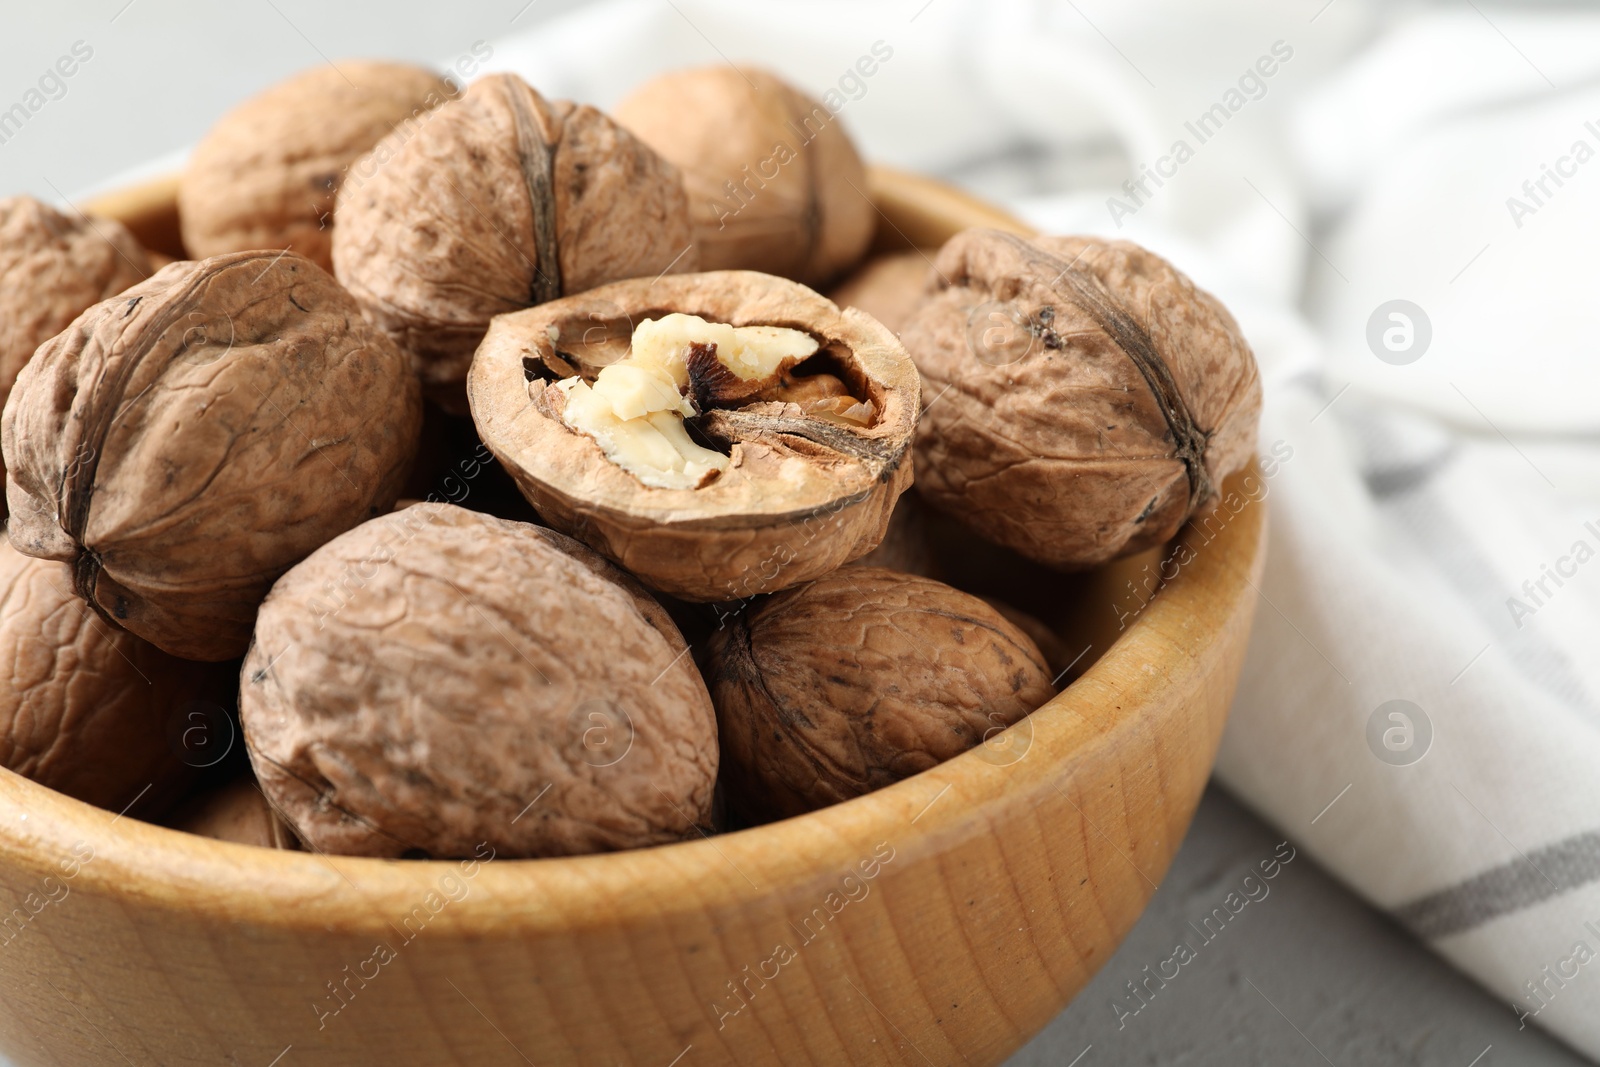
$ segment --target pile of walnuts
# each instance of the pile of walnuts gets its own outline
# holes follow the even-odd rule
[[[179,189],[181,241],[19,197],[0,201],[0,424],[9,544],[0,545],[0,765],[88,802],[226,841],[375,857],[550,856],[652,846],[799,815],[891,784],[995,739],[1049,701],[1078,660],[1060,639],[1075,605],[1046,598],[1017,609],[983,576],[1078,571],[1164,544],[1252,458],[1261,390],[1253,358],[1229,313],[1161,258],[1127,242],[969,230],[937,248],[867,257],[876,226],[865,167],[833,111],[770,73],[730,68],[676,72],[641,86],[612,116],[493,73],[467,86],[402,63],[349,63],[300,74],[226,115],[194,153]]]

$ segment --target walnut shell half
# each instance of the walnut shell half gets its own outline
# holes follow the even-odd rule
[[[545,521],[595,548],[655,588],[689,601],[725,601],[779,589],[816,577],[870,551],[881,540],[896,499],[912,480],[909,444],[919,411],[919,384],[915,369],[892,334],[861,311],[845,311],[798,283],[758,273],[728,271],[622,282],[495,320],[473,363],[468,384],[473,416],[484,442],[502,462]],[[793,368],[799,382],[835,382],[872,408],[870,425],[846,425],[807,413],[801,404],[772,393],[722,402],[713,397],[690,425],[730,458],[725,470],[699,488],[652,488],[609,459],[596,441],[563,423],[560,380],[574,374],[586,380],[626,356],[637,324],[675,312],[734,326],[779,326],[801,331],[819,343],[818,353]]]
[[[917,435],[918,490],[929,504],[960,519],[984,537],[1039,562],[1067,570],[1088,567],[1165,543],[1194,512],[1216,498],[1221,481],[1253,458],[1262,388],[1253,354],[1227,310],[1162,258],[1129,242],[1077,237],[1023,238],[996,230],[968,230],[951,239],[940,252],[930,290],[901,334],[932,398]]]
[[[1032,640],[983,601],[934,580],[856,564],[766,600],[713,637],[708,675],[723,744],[723,779],[733,813],[758,821],[795,815],[870,792],[950,759],[1023,718],[1054,695],[1050,672]]]
[[[613,109],[614,118],[682,171],[703,270],[750,269],[789,277],[809,285],[821,285],[858,261],[870,243],[877,216],[867,194],[866,170],[842,123],[825,106],[767,71],[720,65],[668,73],[639,87]]]
[[[0,693],[0,766],[80,800],[116,812],[137,801],[135,814],[147,815],[174,800],[199,768],[221,759],[206,749],[231,743],[231,720],[227,738],[212,733],[228,716],[221,702],[232,702],[233,670],[226,666],[180,661],[137,637],[105,624],[73,593],[71,568],[60,562],[30,558],[0,543],[0,659],[7,671]]]
[[[545,99],[514,75],[502,74],[483,77],[416,127],[398,131],[377,145],[340,190],[333,250],[337,276],[366,307],[370,318],[414,355],[429,394],[456,408],[469,362],[492,317],[624,278],[695,269],[696,259],[685,196],[678,170],[593,107]]]
[[[472,855],[485,842],[500,856],[558,855],[644,846],[692,837],[709,824],[718,759],[715,719],[705,687],[676,626],[638,584],[577,542],[551,531],[441,504],[417,504],[367,523],[324,546],[281,578],[266,601],[241,679],[241,717],[253,764],[267,796],[317,851],[392,857],[414,851],[441,857]]]
[[[332,222],[336,195],[350,165],[390,132],[427,121],[427,112],[459,92],[433,72],[406,64],[364,61],[344,61],[304,71],[271,87],[225,114],[197,145],[183,173],[178,194],[184,245],[195,259],[251,249],[292,249],[331,272]]]
[[[0,427],[9,472],[10,540],[23,553],[70,563],[73,588],[105,618],[176,655],[199,660],[230,660],[245,651],[257,607],[278,575],[327,540],[391,505],[399,492],[421,425],[420,391],[403,353],[364,320],[354,301],[326,272],[294,254],[261,251],[176,263],[113,300],[94,306],[38,352],[19,377]]]

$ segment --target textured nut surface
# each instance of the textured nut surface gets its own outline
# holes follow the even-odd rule
[[[73,594],[71,570],[63,563],[30,558],[0,543],[0,660],[7,674],[0,688],[0,765],[62,793],[115,812],[138,799],[140,813],[159,808],[172,799],[191,775],[182,739],[174,736],[174,723],[181,725],[186,707],[195,702],[222,714],[218,701],[229,699],[232,668],[179,660],[132,635],[109,627]]]
[[[877,319],[897,335],[901,334],[923,295],[928,282],[933,275],[931,264],[937,252],[914,250],[872,257],[829,293],[830,298],[841,307],[856,307]]]
[[[1163,259],[1131,243],[1072,237],[1025,239],[997,231],[969,230],[948,241],[936,261],[937,275],[901,336],[933,398],[917,434],[918,489],[929,503],[956,516],[985,537],[1045,564],[1070,569],[1091,566],[1164,543],[1195,510],[1214,500],[1224,477],[1246,465],[1253,454],[1261,400],[1260,380],[1253,356],[1228,311]]]
[[[340,853],[395,857],[415,849],[434,856],[470,855],[484,841],[505,857],[572,854],[664,843],[692,836],[709,821],[718,757],[715,719],[705,687],[674,624],[635,582],[578,543],[551,531],[441,504],[419,504],[374,520],[329,543],[281,579],[264,605],[242,676],[241,715],[253,764],[268,796],[313,848]]]
[[[683,172],[702,270],[750,269],[784,276],[819,286],[859,260],[870,242],[877,217],[866,195],[866,171],[846,131],[823,105],[766,71],[722,65],[668,73],[643,85],[614,108],[615,119]]]
[[[474,351],[492,317],[620,279],[695,269],[696,258],[679,171],[601,113],[588,106],[545,99],[512,74],[482,77],[412,133],[399,132],[379,143],[340,192],[334,241],[335,272],[365,306],[370,317],[416,357],[424,383],[444,399],[459,391]]]
[[[758,820],[798,814],[870,792],[950,759],[1026,716],[1054,695],[1050,674],[1032,640],[983,601],[930,579],[855,564],[768,599],[714,637],[708,674],[723,741],[723,779],[733,811]]]
[[[1070,651],[1057,633],[1041,619],[994,597],[985,596],[980,598],[1034,641],[1053,677],[1058,680],[1072,667],[1081,662],[1081,658]]]
[[[363,320],[357,305],[328,274],[293,253],[250,252],[174,264],[123,295],[93,307],[41,349],[19,377],[0,430],[9,469],[10,542],[27,554],[70,563],[73,588],[106,618],[172,653],[193,659],[222,660],[243,654],[258,605],[277,576],[326,540],[390,506],[398,494],[420,425],[420,392],[403,353]]]
[[[40,345],[66,328],[82,311],[149,277],[155,271],[143,247],[120,223],[64,214],[30,197],[0,198],[0,407],[5,403],[20,371]]]
[[[898,343],[882,326],[858,311],[844,311],[798,283],[753,272],[713,272],[623,282],[495,320],[474,361],[468,383],[473,416],[483,438],[546,521],[593,547],[656,588],[690,601],[732,600],[793,585],[827,572],[870,551],[881,540],[894,502],[911,481],[909,445],[919,406],[918,375]],[[725,407],[712,403],[696,420],[698,433],[728,449],[730,464],[701,488],[652,488],[608,459],[594,439],[563,424],[559,380],[575,374],[588,378],[627,355],[634,322],[678,311],[730,326],[781,326],[808,333],[820,343],[818,355],[792,369],[799,376],[818,366],[874,406],[870,426],[846,426],[808,415],[798,403],[754,397]]]
[[[459,91],[433,72],[405,64],[345,60],[336,66],[316,66],[277,84],[225,114],[195,148],[180,181],[179,204],[184,244],[192,257],[203,258],[237,251],[290,248],[330,271],[335,196],[350,165],[396,128],[408,129]]]
[[[253,776],[246,774],[198,798],[172,819],[173,828],[213,839],[276,849],[296,850],[300,846],[289,826],[271,807]]]

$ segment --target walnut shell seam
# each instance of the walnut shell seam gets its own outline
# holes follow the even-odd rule
[[[535,305],[556,299],[562,295],[563,285],[558,255],[555,212],[554,146],[542,135],[540,123],[530,107],[527,95],[514,91],[513,83],[501,83],[507,104],[513,116],[518,160],[532,201],[535,260],[530,296],[531,303]]]
[[[77,440],[69,429],[63,450],[76,458],[63,470],[59,497],[63,503],[62,530],[78,549],[71,564],[74,590],[106,621],[120,628],[121,624],[106,611],[94,594],[101,565],[99,555],[82,542],[88,523],[97,470],[107,435],[121,410],[126,389],[143,362],[161,342],[167,330],[179,316],[191,311],[191,297],[212,279],[210,273],[198,270],[188,281],[177,299],[168,299],[167,308],[153,326],[144,331],[137,346],[116,364],[118,373],[109,390],[96,390],[92,396],[103,403],[89,411],[89,417],[77,422]],[[235,258],[234,263],[281,259],[283,254],[265,251]],[[129,303],[129,314],[143,298],[135,296]]]
[[[1210,432],[1199,427],[1185,402],[1169,366],[1157,350],[1147,330],[1121,304],[1096,275],[1043,250],[1016,235],[996,231],[996,237],[1010,244],[1024,257],[1060,267],[1058,280],[1068,285],[1077,304],[1088,313],[1138,369],[1164,417],[1175,442],[1175,458],[1183,462],[1190,486],[1189,503],[1191,510],[1215,492],[1204,463]]]

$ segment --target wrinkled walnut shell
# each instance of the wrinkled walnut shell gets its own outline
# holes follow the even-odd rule
[[[280,579],[261,610],[256,637],[242,673],[241,716],[254,768],[268,797],[317,851],[392,857],[415,851],[438,857],[471,855],[485,841],[501,856],[561,855],[643,846],[684,839],[709,824],[718,758],[715,720],[708,694],[675,625],[637,583],[576,542],[554,532],[441,504],[418,504],[364,524],[323,547]]]
[[[901,334],[924,295],[927,283],[932,274],[931,263],[937,252],[910,251],[876,256],[866,262],[830,292],[828,297],[841,307],[856,307],[877,319],[897,335]]]
[[[789,277],[812,286],[823,284],[860,259],[870,243],[877,216],[868,197],[865,168],[842,124],[823,105],[766,71],[722,65],[668,73],[642,85],[613,109],[615,119],[682,171],[702,270],[749,269]]]
[[[1054,679],[1059,681],[1071,667],[1076,666],[1081,662],[1081,657],[1070,651],[1057,632],[1039,618],[994,597],[986,596],[980,598],[1034,641]]]
[[[959,518],[983,536],[1042,563],[1067,570],[1088,567],[1165,543],[1193,513],[1215,499],[1223,479],[1249,462],[1254,452],[1262,389],[1253,355],[1229,312],[1163,259],[1129,242],[1073,237],[1026,239],[994,230],[969,230],[951,239],[939,254],[928,294],[901,335],[923,376],[930,404],[917,434],[918,489],[928,503]]]
[[[723,781],[732,811],[758,821],[795,815],[870,792],[950,759],[1024,717],[1055,695],[1050,673],[1032,640],[983,601],[931,579],[856,564],[770,598],[734,620],[713,638],[708,676],[723,742]]]
[[[396,128],[410,129],[458,91],[434,73],[408,64],[343,60],[336,66],[318,66],[278,83],[224,115],[196,147],[182,175],[178,193],[183,242],[194,259],[239,251],[290,248],[331,272],[334,199],[350,165]]]
[[[415,445],[421,414],[420,392],[403,354],[362,319],[356,304],[329,275],[298,255],[262,251],[177,263],[119,297],[95,306],[41,349],[19,378],[2,422],[12,544],[25,553],[71,564],[73,588],[105,618],[176,655],[199,660],[228,660],[245,652],[257,607],[278,575],[330,538],[393,504]]]
[[[369,317],[416,357],[423,382],[438,399],[456,407],[469,362],[492,317],[625,278],[694,269],[696,262],[685,195],[677,169],[592,107],[545,99],[514,75],[486,75],[416,128],[386,137],[340,191],[334,242],[335,273],[365,306]]]
[[[0,408],[5,404],[19,373],[40,345],[66,328],[86,309],[153,275],[153,265],[138,241],[119,222],[64,214],[31,197],[0,198]],[[5,515],[4,504],[0,502],[0,519]]]
[[[475,359],[468,384],[473,416],[484,442],[498,457],[544,520],[612,559],[653,587],[689,601],[722,601],[773,591],[817,577],[870,551],[881,539],[896,500],[912,479],[909,444],[917,418],[920,391],[915,370],[893,335],[863,313],[844,310],[795,282],[751,272],[713,272],[624,282],[496,320]],[[626,354],[634,323],[676,311],[735,326],[774,325],[806,331],[822,345],[818,355],[875,404],[872,425],[853,429],[808,416],[795,405],[767,401],[733,409],[711,408],[698,422],[708,440],[730,442],[731,466],[707,485],[696,489],[650,489],[607,458],[593,439],[563,424],[554,380],[579,372],[587,378]]]
[[[180,660],[102,621],[73,593],[71,569],[59,562],[29,558],[0,543],[0,661],[7,665],[5,683],[0,686],[0,766],[85,802],[119,813],[137,799],[135,814],[146,815],[173,801],[210,754],[183,734],[189,709],[198,709],[201,728],[216,726],[226,714],[219,701],[231,700],[232,668]]]

